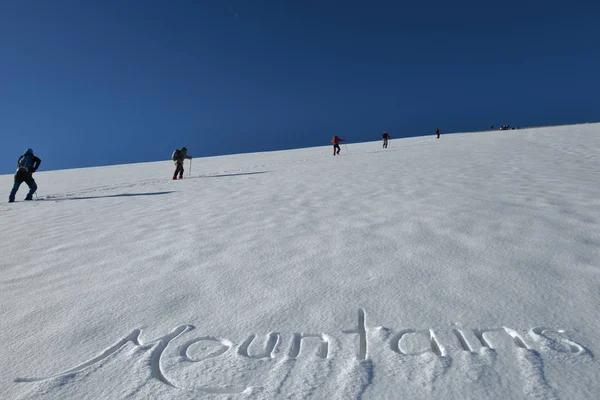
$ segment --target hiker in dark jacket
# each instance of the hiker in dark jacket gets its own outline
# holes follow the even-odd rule
[[[9,202],[11,203],[15,201],[15,197],[20,185],[24,182],[27,184],[30,190],[26,196],[25,200],[32,200],[33,196],[37,189],[37,185],[32,175],[39,167],[42,161],[37,157],[35,156],[32,149],[27,149],[23,155],[18,158],[18,167],[14,177],[14,184],[9,196]]]
[[[183,165],[185,159],[192,159],[192,157],[187,155],[187,147],[182,147],[181,149],[177,149],[173,152],[172,159],[175,163],[176,168],[172,179],[175,180],[179,177],[179,179],[183,179],[184,169]]]
[[[382,134],[383,144],[383,148],[387,148],[388,146],[388,140],[390,139],[390,135],[386,132],[383,132]]]

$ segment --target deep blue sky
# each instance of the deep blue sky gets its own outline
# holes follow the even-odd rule
[[[505,123],[524,126],[600,120],[600,4],[591,1],[584,7],[562,1],[504,1],[500,2],[431,0],[426,2],[327,0],[285,0],[65,1],[29,1],[7,0],[0,2],[0,173],[14,172],[16,158],[29,146],[43,159],[42,170],[169,159],[172,149],[185,145],[192,156],[200,156],[326,145],[335,133],[353,142],[379,139],[384,129],[394,137],[432,134],[437,126],[444,132],[475,130]]]

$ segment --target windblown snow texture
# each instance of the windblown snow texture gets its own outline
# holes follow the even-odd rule
[[[539,129],[396,139],[384,151],[378,142],[348,145],[349,154],[332,158],[330,147],[196,159],[191,179],[171,182],[172,162],[36,173],[39,199],[30,203],[0,204],[0,290],[0,384],[3,399],[233,398],[353,399],[418,398],[453,399],[480,398],[589,399],[600,398],[600,124]],[[8,195],[13,177],[0,176],[0,185]]]

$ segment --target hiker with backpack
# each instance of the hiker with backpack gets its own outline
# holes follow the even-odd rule
[[[387,148],[388,146],[388,141],[391,137],[387,132],[383,132],[382,134],[383,144],[383,148]]]
[[[35,156],[32,149],[27,149],[24,154],[19,157],[18,162],[18,167],[14,177],[14,184],[9,196],[9,203],[14,202],[16,194],[21,184],[25,182],[30,189],[24,200],[29,201],[33,199],[33,195],[37,189],[37,184],[33,178],[33,174],[39,167],[42,161],[37,157]]]
[[[175,163],[176,168],[172,179],[175,180],[179,179],[183,179],[184,169],[183,164],[184,166],[184,160],[187,159],[191,160],[193,158],[187,155],[187,147],[183,147],[180,149],[176,149],[172,155],[172,159]]]
[[[341,149],[339,145],[340,142],[344,142],[345,140],[338,137],[339,136],[334,136],[331,142],[333,145],[333,155],[335,156],[336,154],[339,155]],[[337,149],[337,153],[336,151]]]

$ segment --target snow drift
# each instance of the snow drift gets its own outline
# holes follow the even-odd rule
[[[39,200],[1,205],[0,380],[4,398],[91,398],[250,398],[380,399],[389,398],[600,398],[600,316],[600,124],[576,126],[392,140],[386,151],[379,142],[349,145],[340,157],[332,157],[330,147],[196,159],[190,180],[169,181],[174,166],[169,162],[36,173]],[[0,187],[10,190],[12,176],[0,176]]]

